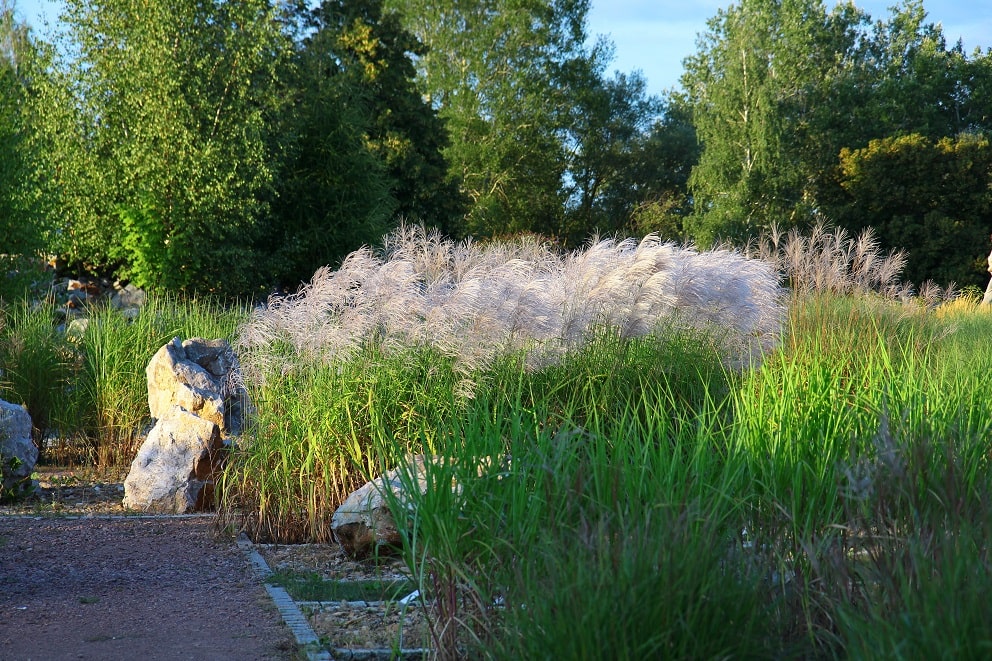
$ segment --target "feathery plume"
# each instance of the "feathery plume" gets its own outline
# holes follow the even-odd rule
[[[454,242],[417,226],[403,226],[385,238],[379,252],[363,248],[346,257],[339,269],[319,268],[311,281],[295,295],[271,298],[239,331],[237,342],[247,378],[262,379],[267,372],[290,369],[296,360],[338,361],[370,347],[387,353],[405,347],[428,346],[454,358],[467,377],[502,353],[524,351],[532,368],[547,364],[586,342],[605,327],[626,338],[690,329],[708,333],[720,343],[729,364],[740,365],[754,360],[778,343],[785,312],[776,266],[727,248],[704,252],[666,242],[652,235],[640,240],[594,239],[585,249],[562,255],[531,239],[515,242]]]

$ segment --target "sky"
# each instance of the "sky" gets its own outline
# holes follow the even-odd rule
[[[733,0],[592,0],[586,29],[592,38],[603,34],[615,45],[615,59],[609,69],[629,73],[639,69],[646,79],[649,93],[659,95],[678,86],[682,70],[682,60],[696,51],[696,36],[706,30],[706,23],[720,8],[729,6]],[[949,45],[961,39],[968,54],[978,47],[985,49],[992,47],[992,3],[987,0],[923,0],[928,22],[941,23]],[[54,21],[57,17],[59,4],[50,0],[14,0],[20,16],[40,30],[42,14]],[[888,7],[899,0],[854,0],[856,4],[877,20],[889,17]],[[826,0],[826,6],[833,7],[835,0]]]

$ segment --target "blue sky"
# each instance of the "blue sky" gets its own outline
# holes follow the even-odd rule
[[[613,68],[625,72],[640,70],[646,76],[649,92],[658,94],[676,86],[682,71],[682,59],[695,52],[696,36],[705,30],[707,19],[715,15],[718,9],[730,5],[732,0],[593,0],[588,20],[588,32],[592,35],[607,35],[616,46]],[[942,24],[949,43],[962,39],[968,54],[976,47],[992,48],[992,3],[987,0],[923,0],[929,21]],[[36,27],[40,25],[40,17],[44,12],[52,21],[57,17],[58,4],[49,0],[15,0],[19,13]],[[888,17],[888,8],[899,0],[855,0],[855,4],[869,12],[875,20]],[[828,7],[836,3],[832,0],[825,0]]]
[[[706,30],[706,21],[717,13],[718,9],[732,5],[732,0],[592,0],[592,6],[588,20],[588,33],[608,35],[616,46],[615,59],[612,68],[625,72],[641,69],[647,80],[649,92],[658,93],[677,86],[682,70],[682,60],[696,51],[696,36]],[[962,38],[967,54],[978,46],[985,50],[992,46],[992,3],[988,0],[924,0],[923,5],[928,14],[927,21],[942,24],[949,45]],[[855,0],[856,5],[869,13],[875,21],[889,17],[888,7],[902,3],[897,0]],[[828,9],[838,3],[834,0],[824,0]]]

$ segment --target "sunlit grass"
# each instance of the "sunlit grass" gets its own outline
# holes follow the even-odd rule
[[[668,365],[700,396],[673,395],[653,376],[614,389],[613,376],[622,374],[623,354],[601,345],[602,354],[577,361],[587,368],[557,373],[549,380],[562,388],[532,387],[541,374],[521,377],[517,388],[503,386],[491,395],[512,405],[476,408],[446,433],[454,440],[450,460],[430,465],[436,487],[418,499],[407,553],[412,573],[434,597],[435,643],[450,656],[466,653],[499,658],[529,658],[551,648],[572,659],[609,647],[614,658],[770,657],[901,654],[903,638],[939,657],[943,648],[979,655],[992,641],[977,599],[992,586],[988,565],[990,388],[982,384],[984,359],[950,372],[940,367],[972,340],[920,308],[895,303],[834,297],[797,303],[785,344],[754,371],[708,379],[699,355],[667,356]],[[506,468],[493,474],[475,468],[484,456],[513,457]],[[457,493],[442,487],[453,480],[461,486]]]
[[[150,417],[145,367],[157,350],[174,337],[230,338],[248,313],[235,307],[223,307],[206,301],[165,296],[151,296],[136,317],[129,317],[106,305],[88,307],[84,320],[62,325],[53,305],[16,303],[3,308],[0,330],[0,398],[26,405],[36,428],[36,442],[43,446],[42,461],[91,464],[107,469],[124,466],[132,460]]]
[[[412,350],[405,354],[386,356],[374,353],[333,364],[299,363],[296,368],[269,375],[263,382],[249,384],[249,395],[257,412],[223,476],[221,508],[222,516],[235,522],[257,539],[276,542],[330,541],[329,522],[333,513],[349,493],[408,453],[443,452],[433,425],[441,425],[460,404],[454,393],[458,380],[450,360],[427,350]]]
[[[821,233],[809,261],[792,254],[792,305],[775,343],[764,343],[760,360],[731,360],[718,324],[685,324],[685,317],[661,315],[646,334],[623,332],[641,317],[636,305],[614,319],[591,313],[577,337],[535,361],[536,336],[500,336],[548,300],[524,296],[526,287],[500,292],[507,306],[478,310],[449,328],[437,315],[467,281],[468,257],[452,244],[427,244],[418,256],[400,244],[385,252],[411,265],[405,280],[368,252],[362,284],[336,291],[328,272],[300,296],[251,316],[198,302],[154,301],[131,323],[112,310],[95,309],[88,326],[71,341],[55,331],[52,309],[4,308],[4,398],[22,397],[47,425],[76,430],[92,460],[110,463],[129,453],[147,416],[144,367],[154,351],[174,336],[236,337],[248,348],[246,385],[254,413],[222,477],[220,519],[263,541],[330,541],[330,517],[347,494],[374,476],[425,453],[428,490],[392,507],[406,534],[403,552],[411,578],[426,597],[434,648],[441,658],[581,658],[636,658],[983,657],[992,645],[992,626],[982,600],[992,587],[988,539],[992,533],[992,351],[992,315],[968,296],[940,304],[910,298],[871,243]],[[539,274],[566,264],[525,246],[486,254],[474,281],[506,285],[520,269]],[[642,248],[603,243],[589,262],[619,264]],[[322,338],[342,339],[349,328],[363,330],[341,351],[323,351]],[[406,286],[395,300],[374,282]],[[845,268],[842,257],[861,254],[862,269]],[[403,300],[422,316],[402,324]],[[498,260],[531,260],[504,273]],[[801,277],[815,277],[819,285],[803,287]]]
[[[945,649],[980,655],[992,638],[976,603],[992,585],[988,569],[990,422],[992,317],[975,305],[916,298],[894,278],[901,256],[882,256],[869,236],[851,242],[843,234],[821,232],[784,255],[793,302],[778,345],[766,344],[760,361],[730,361],[717,324],[654,323],[650,335],[631,335],[602,318],[552,361],[533,361],[533,344],[490,343],[486,360],[465,363],[453,348],[478,346],[479,337],[450,342],[397,341],[389,315],[375,317],[375,296],[359,311],[378,320],[369,326],[349,316],[349,297],[327,308],[316,293],[334,297],[328,273],[301,297],[253,318],[247,335],[258,418],[226,475],[224,513],[261,539],[327,540],[331,514],[350,489],[391,467],[409,465],[408,455],[425,453],[428,489],[392,506],[407,533],[404,552],[411,576],[425,595],[434,647],[440,658],[541,658],[551,650],[565,658],[698,658],[769,658],[907,655],[900,636],[933,656]],[[339,338],[349,322],[372,334],[351,337],[345,351],[319,352],[321,337]],[[432,291],[426,266],[407,270],[407,295]],[[375,259],[355,283],[375,281]],[[453,248],[436,244],[413,262]],[[537,300],[510,298],[514,310]]]

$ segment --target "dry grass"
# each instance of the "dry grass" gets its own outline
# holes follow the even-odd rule
[[[295,295],[273,298],[241,328],[237,347],[248,377],[259,379],[270,370],[280,371],[297,360],[335,361],[367,348],[388,352],[405,347],[430,346],[455,359],[466,374],[487,366],[496,355],[526,350],[530,367],[539,367],[582,345],[605,327],[624,339],[691,328],[706,331],[720,342],[729,363],[742,364],[778,343],[785,310],[775,266],[727,248],[702,253],[648,236],[640,241],[594,240],[586,249],[562,255],[528,237],[516,242],[456,242],[408,225],[387,236],[379,253],[365,247],[349,255],[338,270],[323,268]]]
[[[900,281],[899,277],[907,261],[907,255],[903,249],[885,254],[870,227],[855,238],[850,237],[844,229],[829,227],[823,223],[816,225],[807,235],[794,229],[785,234],[776,228],[762,237],[749,251],[754,256],[775,265],[785,277],[794,294],[801,296],[816,293],[848,294],[874,292],[892,298],[908,299],[912,293],[909,286]]]

